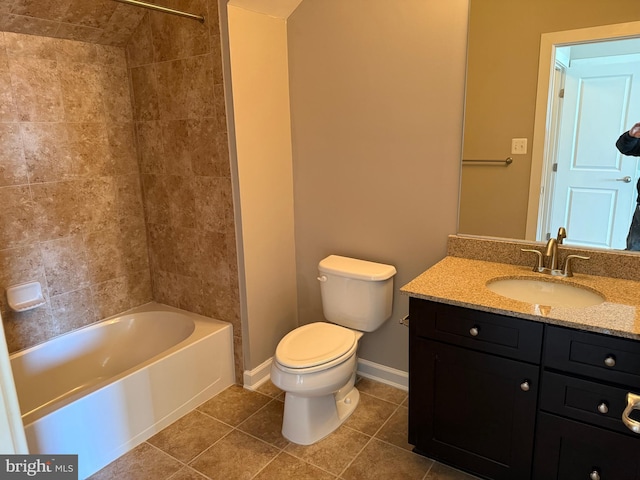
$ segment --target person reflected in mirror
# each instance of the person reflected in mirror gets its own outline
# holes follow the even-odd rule
[[[632,156],[640,156],[640,121],[632,126],[630,130],[622,134],[616,142],[616,146],[622,154]],[[626,250],[640,251],[640,179],[638,179],[637,186],[638,194],[636,206],[633,216],[626,242],[627,246]]]

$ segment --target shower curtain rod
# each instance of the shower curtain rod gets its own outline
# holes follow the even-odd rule
[[[136,0],[113,0],[118,2],[140,7],[180,16],[197,20],[202,23],[206,22],[205,21],[205,17],[165,7]]]

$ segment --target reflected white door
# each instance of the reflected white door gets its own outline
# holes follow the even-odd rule
[[[574,61],[567,70],[563,108],[558,147],[557,168],[552,196],[551,235],[562,225],[568,230],[567,244],[591,247],[625,249],[626,239],[636,201],[636,189],[638,158],[622,156],[615,146],[615,142],[621,133],[640,120],[640,63],[635,56],[630,56],[634,61],[618,62],[610,59]]]

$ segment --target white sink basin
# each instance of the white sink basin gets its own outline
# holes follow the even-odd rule
[[[604,297],[589,289],[570,284],[547,281],[543,279],[517,279],[509,278],[491,280],[486,285],[488,289],[502,296],[527,303],[556,307],[585,307],[599,304],[604,301]]]

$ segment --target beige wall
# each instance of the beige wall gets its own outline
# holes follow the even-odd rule
[[[207,20],[204,24],[191,20],[155,12],[146,14],[127,46],[133,96],[133,108],[138,144],[138,151],[149,243],[149,254],[154,299],[163,303],[233,323],[237,373],[242,371],[242,335],[240,323],[236,252],[231,179],[229,162],[217,1],[195,0],[189,3],[189,11],[202,13]],[[184,3],[177,0],[166,5],[175,8],[184,8]]]
[[[147,246],[124,49],[44,37],[0,32],[0,303],[9,350],[15,351],[151,300]],[[42,284],[47,302],[45,306],[21,314],[9,310],[5,294],[8,285],[37,280]]]
[[[467,100],[465,110],[464,159],[503,159],[510,155],[512,138],[528,138],[528,154],[513,156],[514,162],[509,168],[468,166],[463,167],[459,232],[524,239],[528,197],[540,37],[543,33],[640,20],[640,13],[636,0],[613,0],[605,2],[597,0],[568,0],[560,2],[552,0],[529,0],[515,2],[511,0],[471,0],[467,85]]]
[[[273,356],[279,339],[297,326],[297,309],[294,226],[291,127],[289,97],[289,69],[287,45],[287,18],[301,0],[278,0],[267,3],[247,0],[234,1],[228,5],[231,75],[233,79],[233,102],[238,180],[238,189],[245,303],[244,320],[244,346],[246,370],[252,370]]]
[[[467,0],[445,2],[361,0],[304,1],[289,20],[289,42],[294,171],[294,193],[299,323],[323,320],[316,265],[325,255],[336,254],[393,264],[397,269],[393,316],[379,331],[363,336],[359,357],[399,370],[408,371],[407,329],[397,322],[408,310],[408,299],[397,292],[398,288],[446,255],[447,235],[456,231],[467,20]]]

